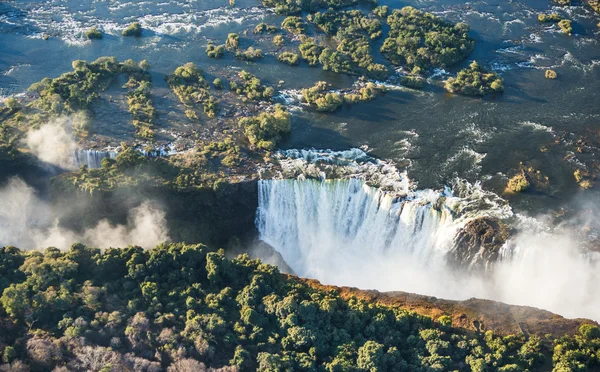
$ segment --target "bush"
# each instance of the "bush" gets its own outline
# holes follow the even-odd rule
[[[222,58],[225,52],[225,46],[222,45],[216,46],[213,44],[208,44],[207,48],[206,49],[206,53],[208,57],[218,59]]]
[[[572,31],[571,21],[569,20],[564,19],[558,22],[558,24],[559,28],[566,34],[570,36],[571,35],[573,30]]]
[[[283,106],[277,104],[274,108],[274,113],[264,112],[254,117],[248,117],[240,119],[239,124],[244,130],[245,135],[249,141],[251,145],[264,150],[273,150],[277,142],[283,134],[289,133],[291,126],[290,116]]]
[[[462,70],[458,73],[456,78],[450,78],[445,82],[445,89],[452,93],[457,93],[472,96],[483,96],[487,94],[503,91],[503,82],[498,74],[484,70],[476,61],[473,61],[468,68]]]
[[[538,21],[541,22],[558,22],[561,20],[559,15],[555,13],[553,13],[549,15],[543,14],[539,14],[538,17]]]
[[[389,7],[387,6],[379,6],[375,8],[374,8],[372,12],[377,16],[381,18],[385,18],[388,14],[389,10]]]
[[[221,79],[219,78],[215,78],[213,82],[213,86],[217,89],[223,89],[223,83]]]
[[[283,52],[278,56],[278,60],[283,63],[285,63],[289,65],[298,65],[300,60],[300,56],[298,54],[291,52]]]
[[[275,33],[279,30],[278,29],[275,25],[270,25],[263,22],[257,25],[254,30],[254,33],[261,34],[265,33],[265,32],[269,34]]]
[[[520,173],[512,177],[509,181],[507,186],[509,190],[515,193],[519,193],[527,190],[531,187],[531,183],[530,183],[528,178],[524,171],[521,171]]]
[[[135,22],[131,24],[128,27],[122,31],[122,35],[125,36],[131,36],[140,37],[142,34],[142,28],[139,22]]]
[[[86,33],[86,37],[91,40],[92,39],[101,39],[103,38],[103,34],[95,27],[91,27]]]
[[[230,33],[227,38],[226,41],[225,45],[228,50],[234,50],[239,48],[239,35],[236,33]]]
[[[273,38],[273,44],[279,47],[280,47],[285,44],[285,40],[283,36],[281,35],[275,35]]]
[[[303,22],[301,17],[294,16],[290,16],[290,17],[285,18],[283,22],[282,23],[281,28],[293,34],[302,34],[304,33],[306,28],[306,24]]]
[[[236,52],[236,59],[246,61],[255,61],[264,57],[261,49],[256,49],[252,47],[249,47],[248,49],[244,51],[238,50]]]
[[[545,73],[545,78],[550,79],[556,79],[557,77],[557,73],[553,70],[546,70]]]
[[[424,70],[436,67],[445,67],[450,66],[462,60],[468,56],[474,47],[474,41],[468,35],[469,27],[463,23],[453,24],[445,21],[440,18],[429,13],[425,13],[407,5],[400,10],[395,10],[388,17],[387,21],[390,26],[388,37],[381,48],[381,52],[393,63],[397,65],[404,65],[411,69],[417,66]]]
[[[590,324],[585,324],[580,326],[579,331],[581,335],[582,335],[584,339],[589,340],[599,339],[600,337],[600,328],[598,328],[598,326]]]

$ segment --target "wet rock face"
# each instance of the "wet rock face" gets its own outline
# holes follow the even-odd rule
[[[498,259],[500,250],[510,235],[510,231],[507,225],[506,225],[496,218],[484,217],[469,222],[466,226],[457,233],[454,243],[454,248],[449,254],[448,259],[451,264],[456,267],[473,271],[489,271]]]

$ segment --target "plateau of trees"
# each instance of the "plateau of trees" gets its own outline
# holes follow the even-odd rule
[[[280,274],[277,268],[242,255],[228,260],[222,250],[215,250],[203,245],[162,244],[148,251],[135,246],[102,250],[75,243],[69,250],[22,251],[14,247],[0,247],[0,351],[2,371],[148,371],[423,371],[542,371],[551,368],[556,372],[597,370],[600,360],[600,329],[591,323],[581,326],[579,334],[555,339],[518,335],[501,337],[492,333],[467,332],[452,326],[452,318],[446,314],[434,320],[400,308],[369,302],[355,297],[343,298],[338,291],[320,289],[299,278]]]
[[[496,73],[487,71],[474,60],[468,67],[460,71],[455,78],[450,78],[445,82],[445,87],[449,92],[472,96],[483,96],[487,94],[501,92],[503,91],[503,79]]]
[[[450,66],[466,58],[474,47],[474,40],[468,37],[469,27],[463,23],[453,24],[429,13],[423,12],[412,7],[408,6],[399,10],[395,10],[388,16],[387,21],[390,27],[390,32],[380,50],[392,63],[405,66],[411,69],[416,68],[426,70],[438,67],[445,67]]]

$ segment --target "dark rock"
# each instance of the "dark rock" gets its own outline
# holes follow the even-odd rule
[[[489,271],[495,262],[498,261],[500,250],[510,235],[510,231],[507,225],[503,223],[498,219],[489,217],[483,217],[469,222],[457,233],[454,243],[454,248],[449,254],[448,259],[451,264],[456,267],[470,270],[481,271]]]

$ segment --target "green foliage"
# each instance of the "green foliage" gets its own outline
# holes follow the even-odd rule
[[[283,63],[285,63],[289,65],[298,65],[300,61],[300,57],[298,54],[291,52],[283,52],[278,56],[278,60]]]
[[[571,0],[553,0],[555,3],[561,6],[567,6],[571,5]]]
[[[19,261],[9,265],[12,275],[0,299],[3,311],[0,315],[3,333],[0,342],[3,363],[19,363],[32,370],[50,370],[57,365],[82,366],[81,370],[136,370],[144,365],[148,368],[139,370],[199,371],[205,368],[237,368],[241,371],[444,371],[461,370],[484,371],[548,371],[544,353],[552,354],[553,371],[581,371],[598,369],[600,344],[595,326],[582,327],[581,336],[565,336],[555,341],[552,351],[537,337],[512,336],[500,337],[489,331],[481,336],[450,327],[438,328],[430,319],[405,310],[350,297],[342,297],[338,291],[312,287],[303,279],[281,275],[276,268],[244,255],[228,260],[222,250],[216,251],[203,245],[163,244],[149,251],[135,246],[119,249],[100,250],[77,244],[64,252],[54,249],[25,252],[14,249],[0,251],[0,262]],[[216,144],[211,151],[228,148],[229,144]],[[5,340],[22,340],[11,345],[1,344]],[[89,367],[98,360],[98,367]]]
[[[86,37],[91,40],[94,39],[101,39],[103,38],[103,34],[95,27],[91,27],[86,33]]]
[[[140,37],[142,34],[142,28],[139,22],[132,22],[127,28],[122,31],[122,35],[125,36],[131,36]]]
[[[244,70],[243,70],[238,74],[239,79],[237,82],[233,80],[230,84],[230,89],[240,95],[243,95],[252,100],[265,100],[270,101],[272,98],[274,92],[273,88],[262,85],[260,79]]]
[[[304,0],[300,1],[296,0],[262,0],[263,4],[268,7],[274,8],[276,13],[282,15],[288,15],[297,14],[303,11],[308,12],[315,12],[321,9],[325,9],[329,8],[338,9],[355,5],[360,2],[357,0]],[[365,0],[364,3],[377,4],[377,0]]]
[[[283,106],[276,104],[273,112],[261,112],[258,116],[252,117],[248,117],[240,119],[239,124],[244,130],[244,134],[252,146],[260,149],[269,150],[275,149],[277,142],[281,136],[290,132],[291,126],[291,122],[290,115]]]
[[[544,14],[539,14],[538,17],[538,21],[541,22],[559,22],[561,19],[559,15],[555,13],[553,13],[548,15]]]
[[[222,80],[219,78],[215,78],[213,82],[213,87],[214,85],[215,89],[223,89],[224,86]]]
[[[209,43],[206,49],[206,53],[208,57],[218,59],[222,58],[225,52],[225,46],[223,45],[215,46],[215,45],[211,43],[210,45]]]
[[[386,5],[382,6],[379,6],[373,9],[372,13],[377,16],[381,18],[383,18],[387,17],[389,11],[389,7]]]
[[[273,44],[279,47],[280,47],[285,44],[285,38],[281,35],[275,35],[272,40]]]
[[[219,110],[219,103],[217,99],[210,95],[210,86],[203,76],[203,71],[198,68],[194,63],[190,62],[177,68],[172,75],[167,78],[167,82],[171,88],[188,110],[186,114],[191,120],[197,120],[198,116],[196,110],[201,103],[204,112],[209,118],[213,118]]]
[[[457,74],[456,78],[450,78],[445,82],[445,87],[449,92],[462,94],[472,96],[483,96],[487,94],[501,92],[503,91],[503,83],[502,79],[498,74],[484,70],[476,61],[473,61],[468,68],[462,70]]]
[[[521,171],[510,179],[507,186],[510,191],[517,193],[522,192],[527,190],[532,186],[525,172]]]
[[[129,81],[125,84],[124,88],[130,88],[129,92],[126,94],[128,109],[133,118],[133,124],[136,129],[136,135],[142,138],[149,140],[154,138],[153,123],[156,116],[156,112],[153,105],[151,95],[152,84],[150,74],[137,65],[133,60],[124,61],[124,65],[129,66],[127,70],[130,76]]]
[[[128,73],[127,65],[119,62],[115,57],[102,57],[91,63],[81,60],[72,61],[73,71],[64,74],[54,79],[46,78],[39,82],[31,85],[28,90],[38,95],[38,99],[33,103],[34,107],[52,115],[60,115],[71,114],[81,110],[87,110],[91,104],[97,100],[99,92],[103,91],[120,73]]]
[[[553,70],[549,70],[551,69],[547,70],[546,69],[544,76],[545,74],[545,78],[553,80],[557,78],[557,73]]]
[[[299,49],[302,57],[310,66],[314,66],[318,65],[319,61],[319,56],[321,55],[323,48],[319,46],[314,38],[304,38],[299,46]]]
[[[228,36],[226,40],[225,47],[229,50],[234,50],[239,48],[239,35],[236,33],[229,33]]]
[[[260,22],[255,28],[253,33],[260,34],[266,33],[271,34],[276,33],[279,29],[274,25],[267,24],[263,22]]]
[[[341,94],[333,92],[327,92],[327,83],[324,81],[320,81],[310,88],[306,88],[302,90],[302,95],[305,102],[316,106],[317,111],[326,112],[333,112],[340,108],[343,104],[344,100]]]
[[[285,18],[281,26],[282,29],[287,31],[293,34],[302,34],[304,33],[306,28],[306,24],[303,22],[301,17],[295,16],[290,16],[286,18]]]
[[[468,56],[474,47],[474,41],[467,36],[469,29],[467,25],[463,23],[453,24],[431,14],[420,11],[409,6],[398,10],[394,10],[387,20],[390,30],[388,37],[381,48],[381,52],[393,63],[399,65],[404,65],[410,68],[419,67],[424,70],[436,67],[446,67],[454,64]]]
[[[261,49],[256,49],[252,47],[249,47],[248,49],[244,51],[240,50],[237,50],[235,55],[237,60],[250,61],[255,61],[264,57]]]
[[[572,29],[571,22],[570,20],[562,19],[564,20],[560,20],[558,23],[559,28],[566,34],[570,36],[571,35],[573,30]]]

